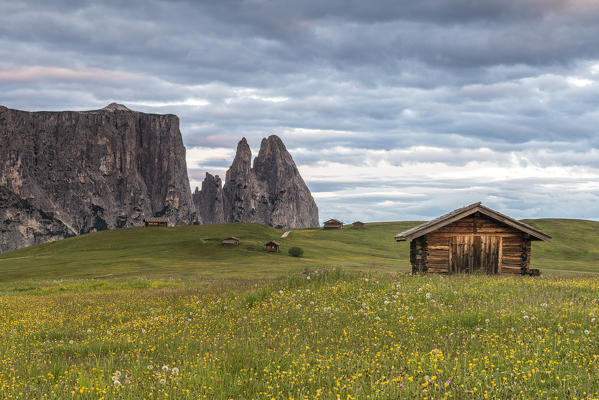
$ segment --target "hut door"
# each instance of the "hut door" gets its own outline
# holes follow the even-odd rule
[[[492,236],[457,235],[453,237],[450,248],[449,267],[450,272],[469,273],[476,271],[483,271],[489,274],[493,274],[498,272],[500,238]]]
[[[481,263],[481,269],[489,274],[495,274],[499,272],[499,265],[501,242],[501,237],[493,236],[481,236],[481,251],[480,255]]]
[[[450,249],[450,273],[456,273],[472,272],[473,262],[471,258],[473,245],[473,236],[462,235],[452,237]]]

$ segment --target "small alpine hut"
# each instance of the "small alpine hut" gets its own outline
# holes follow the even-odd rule
[[[354,229],[355,228],[361,229],[365,227],[365,224],[363,222],[359,221],[355,221],[355,223],[354,221],[352,225]]]
[[[334,230],[343,229],[343,223],[340,221],[335,219],[331,219],[329,220],[324,222],[323,227],[324,230]]]
[[[280,245],[278,242],[274,241],[270,241],[265,244],[266,250],[268,252],[279,252],[279,249]]]
[[[241,240],[237,238],[232,236],[224,239],[223,238],[222,245],[225,246],[238,246],[240,241]]]
[[[150,217],[144,219],[144,223],[146,227],[152,227],[156,226],[161,227],[168,227],[168,220],[167,218],[157,217]]]
[[[531,226],[511,218],[484,206],[479,202],[450,212],[445,215],[396,235],[396,241],[410,241],[410,259],[413,273],[469,273],[477,271],[493,274],[538,275],[540,270],[529,269],[531,253],[531,241],[549,241],[552,237]]]

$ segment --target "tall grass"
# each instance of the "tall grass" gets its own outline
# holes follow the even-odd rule
[[[92,281],[67,282],[63,291],[50,287],[32,291],[14,291],[0,296],[0,393],[2,398],[43,399],[111,399],[196,398],[219,399],[323,398],[328,399],[463,398],[599,398],[597,315],[599,311],[599,281],[591,278],[513,278],[478,276],[419,276],[367,274],[337,269],[309,270],[270,281],[190,282],[143,280],[98,286]]]

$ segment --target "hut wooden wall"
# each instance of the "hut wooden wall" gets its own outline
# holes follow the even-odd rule
[[[522,232],[482,214],[475,214],[454,222],[411,242],[411,259],[413,272],[449,273],[454,272],[474,272],[472,271],[456,271],[456,266],[464,262],[470,265],[479,265],[486,273],[519,274],[527,273],[530,261],[530,239]],[[479,257],[478,261],[473,261],[475,257]],[[492,265],[497,265],[494,271]],[[469,250],[464,253],[464,248]],[[456,261],[456,257],[462,258]]]

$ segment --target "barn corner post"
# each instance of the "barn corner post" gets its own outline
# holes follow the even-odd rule
[[[426,273],[426,237],[420,237],[410,241],[410,260],[412,267],[412,274]]]
[[[526,235],[522,243],[522,250],[521,275],[531,275],[529,268],[530,267],[531,251],[531,241],[530,236]]]

